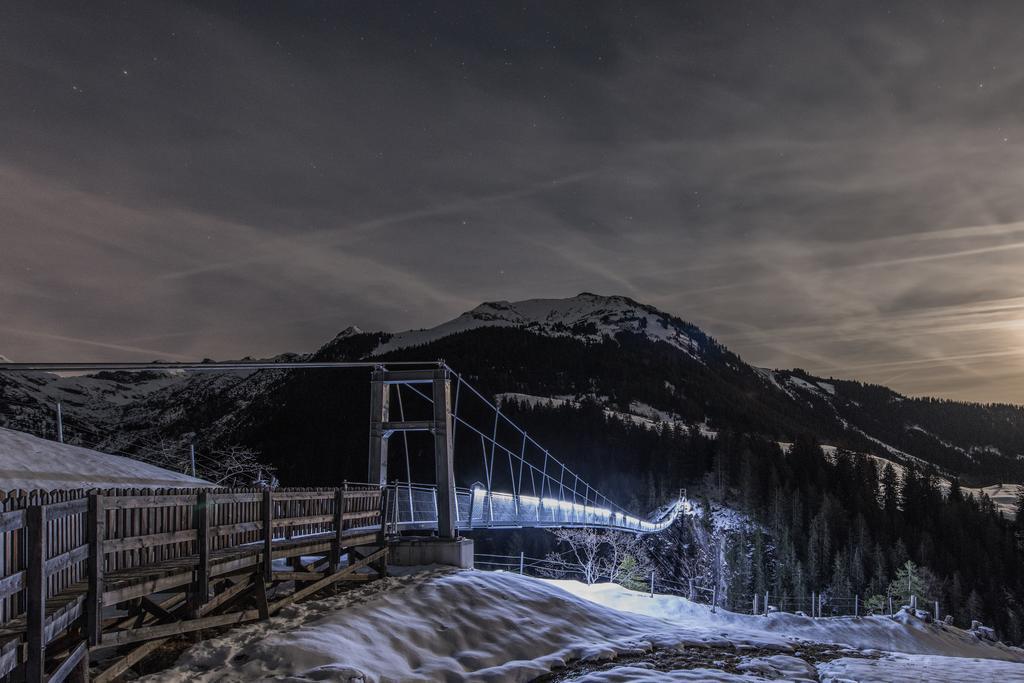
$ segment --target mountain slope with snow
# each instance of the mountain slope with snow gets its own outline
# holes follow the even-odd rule
[[[567,336],[594,343],[624,332],[640,335],[652,341],[664,342],[693,357],[698,357],[704,335],[697,328],[663,312],[621,296],[601,296],[583,292],[578,296],[566,299],[536,299],[517,302],[500,301],[484,303],[452,320],[429,329],[397,333],[374,350],[374,354],[381,354],[400,349],[423,345],[450,335],[482,327],[515,327],[550,336]]]

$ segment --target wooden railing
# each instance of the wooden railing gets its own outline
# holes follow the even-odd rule
[[[79,627],[93,649],[104,646],[104,635],[115,637],[118,643],[145,639],[125,637],[125,630],[105,635],[104,608],[140,600],[160,591],[182,590],[182,612],[192,618],[211,611],[211,574],[237,573],[247,566],[260,573],[266,585],[296,572],[274,572],[273,558],[321,553],[324,557],[324,576],[339,569],[341,549],[373,539],[383,540],[381,488],[368,485],[347,485],[341,488],[263,490],[248,488],[134,490],[130,489],[0,492],[0,678],[24,662],[26,680],[55,680],[56,673],[67,675],[78,663],[66,661],[73,655],[86,656],[86,648],[75,648],[52,672],[54,661],[46,656],[47,644],[74,626]],[[154,578],[141,579],[151,569]]]

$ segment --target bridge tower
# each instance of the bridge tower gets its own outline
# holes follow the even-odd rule
[[[422,370],[390,370],[380,367],[373,371],[371,377],[371,400],[369,454],[369,481],[383,486],[387,485],[388,447],[389,439],[394,433],[428,431],[433,435],[435,477],[437,489],[438,521],[438,534],[441,539],[456,539],[456,496],[454,474],[454,450],[452,421],[451,372],[442,363],[437,368]],[[430,385],[433,404],[432,420],[392,421],[390,409],[391,387],[395,385]]]

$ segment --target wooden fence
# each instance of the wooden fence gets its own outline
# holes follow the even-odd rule
[[[385,549],[382,490],[371,485],[347,485],[341,488],[295,489],[133,489],[0,492],[0,678],[22,669],[27,681],[60,681],[73,673],[88,676],[89,652],[149,640],[100,673],[95,680],[111,680],[155,649],[153,644],[176,634],[260,618],[340,580],[367,580],[370,567],[383,575]],[[303,556],[323,557],[307,567],[301,564]],[[276,559],[291,563],[287,570],[273,566]],[[251,610],[239,609],[247,600],[256,606]],[[111,616],[128,609],[131,618]],[[342,567],[342,552],[348,555],[348,563]],[[294,584],[296,591],[281,595]]]

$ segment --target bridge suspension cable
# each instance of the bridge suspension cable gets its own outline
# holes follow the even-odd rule
[[[664,510],[660,520],[649,521],[629,513],[595,488],[553,455],[520,426],[501,410],[501,406],[487,397],[457,372],[443,364],[455,382],[451,415],[453,436],[470,434],[480,441],[483,482],[456,490],[456,526],[464,530],[472,528],[557,527],[600,527],[648,533],[664,530],[675,520],[681,505],[679,500]],[[413,483],[409,463],[408,438],[404,442],[407,480],[404,484],[394,483],[393,505],[390,512],[397,528],[426,528],[437,520],[431,513],[436,509],[433,488]],[[434,405],[434,398],[414,384],[396,384],[400,420],[407,420],[401,390],[406,389],[426,404]],[[479,426],[466,417],[466,400],[475,400],[489,422],[487,427]],[[517,449],[505,444],[499,433],[503,427],[516,435]],[[533,455],[540,463],[530,462]]]

